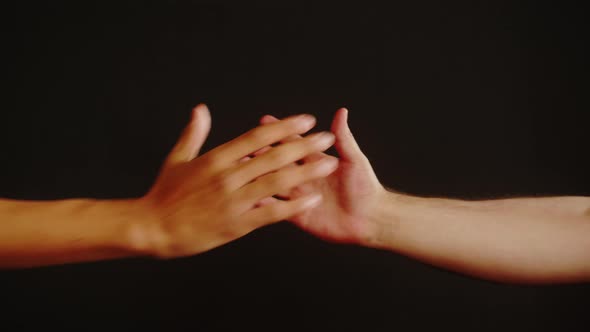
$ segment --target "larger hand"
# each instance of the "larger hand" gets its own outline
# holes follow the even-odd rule
[[[294,188],[290,192],[282,194],[283,198],[296,199],[314,193],[322,194],[323,200],[319,205],[294,215],[290,220],[305,230],[325,239],[338,242],[355,243],[359,244],[365,243],[374,232],[368,220],[375,206],[382,197],[385,190],[378,180],[368,160],[361,151],[350,130],[347,123],[348,110],[340,108],[335,115],[331,129],[336,138],[336,148],[340,157],[338,169],[327,177],[317,178]],[[335,158],[322,153],[315,153],[303,159],[304,164],[312,163],[322,160],[329,160]],[[261,124],[274,124],[280,120],[267,114],[261,120]],[[273,198],[266,198],[262,204],[271,206],[280,201]],[[296,135],[282,141],[287,144],[298,141],[302,136]],[[272,149],[266,148],[257,153],[258,158],[262,157]]]

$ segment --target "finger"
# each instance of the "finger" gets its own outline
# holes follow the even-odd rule
[[[281,120],[271,115],[266,115],[261,118],[260,123],[264,125],[277,122]],[[284,143],[303,138],[301,137],[303,136],[296,134],[289,136],[284,139],[280,141],[280,143]]]
[[[255,157],[260,155],[268,151],[273,148],[271,146],[267,146],[258,150],[251,154],[251,156]]]
[[[323,197],[319,194],[311,194],[294,200],[286,201],[277,200],[271,204],[269,204],[259,208],[253,209],[243,214],[243,222],[247,224],[254,229],[273,223],[288,219],[304,211],[315,207],[321,203]]]
[[[248,161],[252,159],[252,157],[248,156],[245,157],[239,160],[239,163],[243,163]],[[298,165],[294,163],[284,167],[283,169],[291,167],[295,167]],[[285,196],[289,194],[288,193],[282,193],[284,197]],[[258,178],[256,179],[254,179],[250,182],[253,182],[257,180]]]
[[[277,202],[275,201],[280,201],[276,198],[272,197],[266,197],[257,202],[254,206],[256,208],[257,208],[271,204]]]
[[[305,114],[304,115],[294,116],[278,122],[255,128],[240,136],[216,148],[209,152],[220,165],[225,165],[236,161],[264,147],[269,146],[285,138],[294,134],[301,134],[310,130],[315,124],[315,117]]]
[[[335,147],[340,157],[345,161],[356,161],[364,159],[365,157],[353,136],[347,122],[348,118],[348,110],[345,108],[340,108],[337,112],[332,123],[331,130],[336,135],[336,140]]]
[[[334,135],[329,132],[323,132],[321,133],[313,134],[299,140],[287,143],[272,149],[268,152],[251,160],[246,163],[239,164],[228,170],[226,175],[233,177],[232,182],[236,186],[236,189],[261,176],[280,169],[303,158],[307,155],[325,150],[334,144]]]
[[[243,163],[248,161],[252,159],[252,157],[248,156],[245,157],[239,160],[239,163]],[[296,167],[298,165],[294,163],[284,167],[283,169],[292,167]],[[288,194],[288,192],[284,192],[284,193],[280,193],[276,195],[280,195],[282,194],[283,197],[286,197]],[[250,181],[252,182],[256,181],[258,178],[257,178]]]
[[[192,111],[190,123],[185,128],[181,136],[174,147],[169,154],[166,161],[169,164],[175,164],[189,161],[195,158],[205,141],[209,133],[211,125],[211,120],[210,113],[206,105],[202,104],[198,104]]]
[[[260,124],[266,124],[275,122],[280,121],[279,119],[271,115],[267,115],[269,114],[262,116],[260,120]]]
[[[320,159],[328,155],[324,153],[315,153],[307,156],[301,161],[305,162],[312,162]],[[280,121],[279,119],[271,115],[265,115],[260,119],[260,123],[263,125]],[[279,143],[284,143],[303,138],[301,135],[292,135],[284,139]],[[254,156],[257,156],[268,151],[271,147],[266,147],[254,153]]]
[[[272,147],[271,146],[267,146],[255,152],[250,156],[255,157],[257,157],[263,154],[272,149]],[[284,167],[284,168],[297,167],[298,165],[297,161],[296,163],[292,163]],[[288,192],[282,192],[284,193],[279,193],[276,195],[281,195],[284,197],[288,196]],[[297,135],[295,136],[302,137],[298,135]]]
[[[251,183],[241,188],[237,193],[238,197],[249,206],[261,200],[266,197],[270,197],[281,193],[288,192],[293,188],[310,181],[327,176],[336,170],[338,166],[338,159],[331,156],[318,161],[298,166],[288,168],[284,168],[276,172],[258,178],[256,182]]]
[[[237,162],[242,163],[243,163],[248,161],[252,159],[252,158],[253,157],[247,156],[242,158]]]

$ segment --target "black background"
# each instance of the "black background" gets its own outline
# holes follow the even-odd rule
[[[1,113],[0,197],[32,199],[139,197],[150,187],[162,161],[188,119],[193,104],[206,102],[212,111],[213,127],[205,151],[254,127],[262,114],[314,113],[320,121],[315,131],[328,129],[332,115],[341,105],[350,108],[350,126],[384,185],[413,194],[468,198],[552,195],[589,195],[588,126],[582,119],[588,111],[588,90],[585,84],[587,35],[583,32],[585,12],[566,3],[499,1],[394,1],[378,5],[364,1],[351,5],[295,1],[241,2],[186,1],[50,2],[39,4],[25,1],[3,7],[3,55],[4,102]],[[285,222],[258,230],[237,241],[199,256],[167,261],[129,259],[0,273],[1,331],[12,320],[9,330],[32,329],[34,325],[81,330],[187,330],[252,329],[268,331],[335,330],[384,331],[424,329],[478,331],[574,331],[587,329],[590,288],[586,285],[522,286],[497,284],[452,273],[388,252],[322,242]]]

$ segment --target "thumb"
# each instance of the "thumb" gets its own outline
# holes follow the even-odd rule
[[[198,104],[192,111],[191,119],[189,123],[185,128],[179,139],[167,158],[167,164],[173,164],[187,162],[193,159],[197,156],[209,133],[211,125],[211,119],[209,110],[205,104]]]
[[[335,147],[341,159],[345,161],[358,161],[365,158],[361,150],[353,136],[348,124],[348,110],[345,108],[340,108],[337,112],[332,123],[331,130],[334,134],[336,139],[335,143]]]

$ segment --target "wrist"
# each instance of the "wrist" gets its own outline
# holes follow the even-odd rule
[[[156,210],[147,197],[127,201],[127,212],[132,216],[124,228],[123,235],[123,242],[126,249],[138,256],[157,257],[161,257],[163,250],[166,237],[162,228],[159,215]]]
[[[409,196],[389,190],[384,187],[380,191],[370,212],[368,220],[368,234],[363,245],[378,248],[389,247],[392,238],[396,236],[402,220],[400,211],[402,210],[403,205],[407,203]]]

